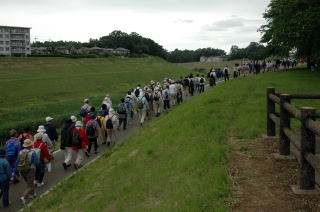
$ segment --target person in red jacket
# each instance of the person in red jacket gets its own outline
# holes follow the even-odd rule
[[[40,161],[39,165],[36,166],[36,169],[35,182],[39,188],[40,187],[44,185],[44,184],[43,180],[45,171],[45,164],[50,162],[49,161],[51,160],[51,156],[46,145],[47,144],[42,141],[42,135],[41,133],[37,133],[34,137],[35,143],[34,141],[33,147],[34,151],[38,154],[40,154]]]
[[[77,155],[76,160],[74,164],[75,169],[78,169],[82,167],[82,162],[84,157],[84,153],[86,150],[89,143],[89,141],[84,129],[82,129],[83,126],[81,121],[77,121],[75,125],[75,128],[72,129],[72,135],[73,133],[72,140],[72,150],[74,150],[75,151]]]

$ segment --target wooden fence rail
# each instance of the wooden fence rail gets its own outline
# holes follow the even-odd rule
[[[292,99],[320,99],[320,94],[284,94],[276,93],[274,88],[267,88],[266,94],[267,98],[267,136],[273,137],[276,136],[276,126],[280,127],[279,136],[279,155],[285,156],[294,155],[298,160],[300,164],[299,173],[299,182],[298,184],[301,190],[314,190],[316,185],[315,172],[320,173],[320,157],[315,153],[316,136],[320,136],[320,122],[315,119],[320,118],[320,114],[316,113],[315,108],[309,107],[302,107],[299,109],[290,103]],[[291,128],[290,118],[295,118],[301,121],[300,132],[294,132]],[[280,105],[280,113],[276,111],[276,104]],[[290,143],[294,146],[294,148],[290,148]],[[290,152],[290,149],[292,149],[298,150]]]

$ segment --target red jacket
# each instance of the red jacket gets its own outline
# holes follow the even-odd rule
[[[51,159],[51,155],[50,155],[46,145],[42,140],[38,140],[34,142],[33,147],[33,148],[37,148],[41,145],[40,150],[41,148],[40,160],[42,160],[42,161],[46,158],[49,162]],[[42,145],[40,144],[42,143]]]
[[[75,131],[79,131],[81,143],[82,145],[82,149],[86,149],[89,143],[89,141],[87,135],[86,135],[84,130],[83,129],[79,129],[73,128],[72,130],[73,134]],[[78,150],[78,147],[76,146],[72,146],[73,151],[74,150]]]

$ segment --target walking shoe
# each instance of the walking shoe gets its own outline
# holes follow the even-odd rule
[[[67,170],[67,165],[64,161],[64,163],[62,163],[64,169]]]
[[[85,151],[85,154],[88,158],[90,155],[88,151]]]
[[[36,185],[38,182],[35,180],[32,182]]]
[[[40,182],[42,183],[37,183],[37,187],[41,187],[44,186],[44,182]]]
[[[79,168],[77,164],[74,163],[74,168],[77,170]]]
[[[24,206],[26,203],[26,199],[24,197],[20,197],[21,202]]]

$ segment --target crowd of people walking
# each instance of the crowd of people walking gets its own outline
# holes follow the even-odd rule
[[[60,141],[60,148],[64,154],[64,160],[61,167],[66,170],[72,166],[76,170],[83,166],[84,157],[89,157],[93,154],[97,154],[100,145],[106,145],[111,148],[115,144],[117,132],[121,130],[125,130],[136,119],[142,127],[147,119],[160,116],[163,112],[178,104],[181,104],[186,96],[192,96],[196,93],[201,93],[205,91],[206,76],[197,74],[196,76],[191,74],[183,78],[176,80],[165,78],[163,82],[157,82],[151,81],[150,84],[143,87],[140,85],[128,91],[118,105],[114,105],[110,95],[106,95],[98,107],[91,105],[89,99],[84,99],[78,115],[72,115],[65,121],[61,130]],[[4,148],[0,150],[0,185],[2,201],[4,207],[9,207],[9,188],[11,183],[15,184],[22,180],[26,182],[27,186],[26,190],[21,193],[20,199],[22,204],[26,204],[28,198],[32,198],[36,196],[36,187],[43,187],[45,174],[52,171],[51,165],[54,161],[54,154],[55,148],[58,144],[59,136],[56,128],[53,123],[53,118],[48,116],[44,119],[45,123],[39,126],[35,134],[33,134],[31,129],[28,125],[20,135],[15,129],[10,130],[9,134],[10,138],[6,142]]]
[[[142,127],[147,119],[160,116],[162,112],[169,109],[177,104],[181,104],[186,96],[192,96],[196,93],[202,93],[205,89],[205,85],[208,79],[210,87],[215,86],[218,80],[223,79],[228,82],[230,71],[227,64],[223,70],[211,68],[206,77],[200,74],[195,75],[191,74],[185,77],[181,77],[177,80],[165,78],[163,82],[157,82],[151,81],[150,84],[143,87],[140,85],[128,91],[120,101],[119,105],[114,105],[110,95],[106,95],[99,106],[97,108],[90,104],[89,98],[84,99],[78,115],[72,115],[66,120],[61,130],[60,141],[60,148],[64,154],[64,160],[61,167],[66,170],[73,166],[76,171],[83,166],[84,157],[89,157],[93,154],[97,154],[100,145],[106,145],[109,147],[115,146],[117,131],[126,130],[133,120],[137,119]],[[28,198],[32,198],[36,196],[36,187],[40,187],[44,185],[45,172],[52,172],[51,164],[54,160],[54,152],[58,142],[59,138],[56,127],[54,126],[52,117],[46,117],[44,124],[39,126],[35,134],[31,134],[31,129],[27,126],[20,135],[14,128],[9,133],[10,139],[6,141],[5,148],[0,150],[0,198],[2,198],[4,208],[9,206],[9,191],[10,183],[17,183],[22,179],[27,183],[27,189],[21,193],[20,199],[22,204],[25,204]],[[256,62],[255,63],[235,64],[233,70],[233,78],[277,70],[281,63],[271,61],[266,63]],[[293,66],[296,64],[288,64]],[[287,68],[287,61],[285,65]]]

